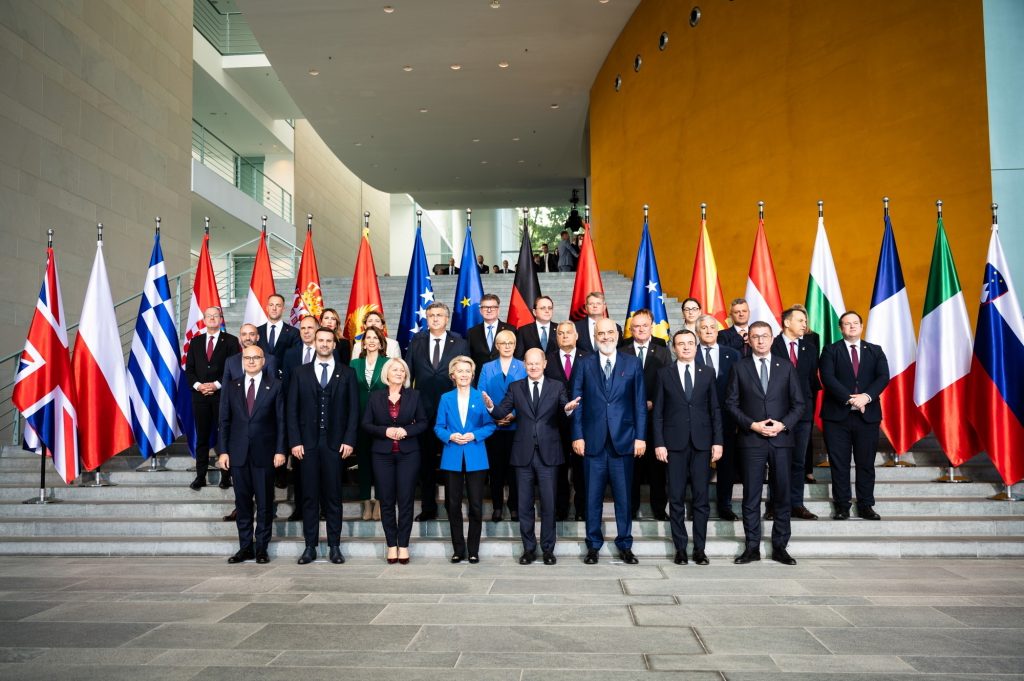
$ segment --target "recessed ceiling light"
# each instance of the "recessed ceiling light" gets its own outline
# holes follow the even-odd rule
[[[361,142],[357,142],[353,144],[355,145],[353,146],[359,147],[363,146]]]
[[[520,141],[520,138],[518,137],[513,137],[512,140],[513,141],[515,142]]]
[[[552,109],[557,109],[559,108],[559,104],[555,103],[553,104],[551,104],[550,107]]]
[[[420,108],[419,111],[421,113],[426,113],[430,110],[427,108]]]
[[[450,69],[454,71],[458,71],[462,68],[461,64],[455,63],[454,63],[450,65]]]
[[[406,72],[410,72],[413,71],[413,66],[409,65],[403,65],[402,70]]]
[[[491,0],[490,5],[491,8],[495,9],[499,9],[501,5],[500,4],[500,0]]]
[[[599,0],[599,3],[602,4],[608,4],[609,0]]]
[[[522,159],[518,160],[517,159],[517,164],[522,164],[526,162]]]
[[[395,10],[394,6],[387,5],[383,7],[383,11],[387,14],[392,14]]]
[[[480,163],[480,164],[485,165],[489,162],[485,160],[481,160]]]
[[[473,143],[477,143],[480,142],[480,139],[478,138],[474,138],[471,140]]]
[[[506,59],[501,61],[500,60],[498,64],[499,68],[500,68],[504,69],[509,67],[509,63]]]
[[[316,76],[320,75],[320,71],[319,70],[315,68],[311,68],[308,72],[310,76]]]

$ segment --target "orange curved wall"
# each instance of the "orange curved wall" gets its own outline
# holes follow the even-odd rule
[[[784,305],[804,300],[816,225],[818,199],[825,200],[825,221],[847,307],[867,313],[882,234],[882,196],[890,196],[892,216],[915,321],[920,319],[935,228],[935,199],[944,200],[944,220],[972,317],[975,313],[987,242],[991,193],[981,0],[858,0],[798,1],[698,0],[703,14],[697,28],[689,27],[689,3],[672,0],[644,0],[616,41],[591,89],[590,121],[593,228],[601,267],[632,273],[642,225],[642,204],[650,204],[650,224],[664,289],[680,298],[688,292],[699,226],[699,203],[708,202],[708,226],[726,299],[743,296],[757,222],[757,201],[764,199],[766,230],[776,266]],[[661,32],[669,32],[667,50],[657,50]],[[636,54],[644,59],[639,73],[632,69]],[[612,88],[617,73],[622,75],[621,92]]]

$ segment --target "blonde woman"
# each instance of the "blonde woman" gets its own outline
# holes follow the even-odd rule
[[[385,359],[380,351],[385,338],[379,330],[371,327],[365,330],[360,355],[350,361],[350,365],[355,373],[359,390],[360,406],[360,413],[365,411],[368,397],[371,392],[386,387],[381,377]],[[372,500],[371,491],[373,480],[372,459],[368,435],[361,433],[356,448],[359,499],[362,505],[362,520],[380,519],[380,507]]]

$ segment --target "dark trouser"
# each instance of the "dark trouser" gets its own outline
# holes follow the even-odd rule
[[[789,473],[790,504],[791,508],[804,506],[805,458],[813,424],[810,420],[799,422],[790,429],[794,440],[793,456]],[[771,478],[773,471],[769,469],[769,488],[768,501],[769,505],[773,505]]]
[[[790,538],[790,521],[791,515],[788,472],[791,466],[793,448],[776,448],[764,443],[756,447],[739,449],[744,465],[742,514],[746,548],[759,551],[761,538],[761,521],[760,512],[766,463],[770,468],[784,473],[771,476],[770,481],[774,503],[774,517],[772,533],[772,548],[785,548]]]
[[[573,496],[573,505],[575,509],[575,513],[580,516],[585,520],[587,516],[587,496],[585,462],[585,457],[576,455],[570,451],[568,455],[572,478]]]
[[[320,505],[323,504],[326,523],[327,542],[329,546],[339,546],[342,521],[341,482],[341,456],[339,452],[328,449],[322,435],[314,450],[306,449],[300,469],[303,497],[303,533],[306,547],[318,546],[319,540]]]
[[[536,483],[540,499],[541,517],[541,549],[543,553],[553,553],[556,537],[554,505],[557,485],[556,476],[559,466],[547,466],[541,461],[537,449],[528,465],[514,467],[519,491],[518,508],[520,531],[525,552],[536,551],[537,543],[535,532],[535,518],[533,490]]]
[[[514,430],[496,430],[485,441],[489,467],[488,471],[490,482],[490,494],[494,511],[501,511],[505,503],[505,496],[504,489],[507,483],[508,489],[507,505],[511,513],[518,513],[517,478],[514,470],[509,464],[509,457],[515,432]]]
[[[670,525],[674,544],[677,551],[686,551],[688,538],[685,523],[685,493],[688,482],[692,488],[693,526],[693,547],[704,551],[707,526],[710,510],[709,498],[710,450],[696,450],[691,447],[682,450],[669,450],[667,463],[668,491],[670,510]]]
[[[571,434],[568,427],[562,427],[560,435],[565,462],[558,467],[556,501],[555,507],[556,517],[568,517],[570,506],[570,496],[572,495],[576,515],[586,518],[586,505],[585,478],[583,468],[583,458],[574,454],[571,447]]]
[[[635,516],[639,511],[641,495],[640,488],[642,480],[648,484],[650,489],[650,503],[653,514],[664,513],[668,502],[666,486],[666,464],[659,462],[654,454],[654,447],[649,441],[646,454],[634,462],[634,473],[631,494],[631,511]]]
[[[587,490],[586,541],[588,549],[600,549],[604,542],[602,525],[603,521],[602,514],[605,488],[610,483],[612,490],[617,533],[615,544],[621,550],[631,549],[633,541],[631,530],[631,495],[634,462],[632,453],[621,455],[616,454],[609,445],[602,451],[594,453],[587,452],[583,458]]]
[[[371,442],[369,437],[362,436],[357,439],[356,453],[357,475],[359,498],[361,502],[372,498],[372,488],[374,477],[373,455],[371,451]]]
[[[302,513],[303,509],[303,497],[302,474],[301,470],[302,466],[302,461],[294,456],[290,455],[292,474],[291,478],[293,489],[293,498],[296,512]]]
[[[555,504],[555,509],[556,519],[563,519],[567,517],[569,512],[571,491],[569,459],[567,457],[566,462],[557,466],[555,472],[556,483]]]
[[[415,451],[392,453],[372,453],[373,474],[376,480],[376,492],[380,507],[381,522],[383,527],[388,547],[408,547],[413,519],[414,493],[420,461],[420,452]]]
[[[716,477],[716,506],[720,515],[723,510],[732,510],[732,500],[734,484],[739,478],[742,482],[742,476],[737,474],[740,465],[739,454],[735,441],[735,428],[731,417],[726,416],[723,408],[723,424],[724,444],[722,457],[715,463]]]
[[[866,422],[859,411],[851,411],[843,421],[825,421],[824,437],[831,464],[832,494],[837,511],[848,511],[851,504],[851,486],[850,482],[851,452],[856,470],[856,496],[858,509],[874,506],[875,500],[873,495],[875,476],[874,464],[879,434],[879,424]]]
[[[433,431],[433,423],[419,438],[420,448],[420,461],[419,478],[421,490],[421,514],[436,517],[438,512],[437,493],[437,472],[442,444]]]
[[[197,436],[196,445],[196,471],[197,477],[205,480],[209,465],[212,432],[218,423],[219,415],[219,406],[220,390],[212,396],[203,396],[193,393],[192,398],[193,413]]]
[[[255,467],[250,460],[244,466],[230,466],[234,479],[235,508],[237,512],[236,523],[239,535],[239,546],[241,550],[254,549],[256,553],[266,552],[272,533],[273,501],[274,492],[273,483],[274,467]]]
[[[449,519],[450,530],[454,554],[464,557],[478,556],[482,529],[482,501],[487,469],[478,471],[445,471],[445,501]],[[469,523],[468,528],[468,537],[464,534],[462,509],[463,489],[464,481],[467,494]]]

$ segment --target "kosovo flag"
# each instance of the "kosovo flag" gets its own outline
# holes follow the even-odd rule
[[[483,321],[479,308],[480,299],[483,294],[480,272],[477,268],[477,260],[473,243],[471,226],[467,226],[467,230],[461,262],[459,276],[456,289],[451,326],[451,330],[465,338],[469,328]]]
[[[631,338],[630,321],[636,311],[646,308],[653,314],[652,335],[669,342],[669,325],[664,301],[665,297],[661,285],[652,242],[649,232],[648,224],[645,220],[633,278],[626,321],[623,330],[624,338]]]

